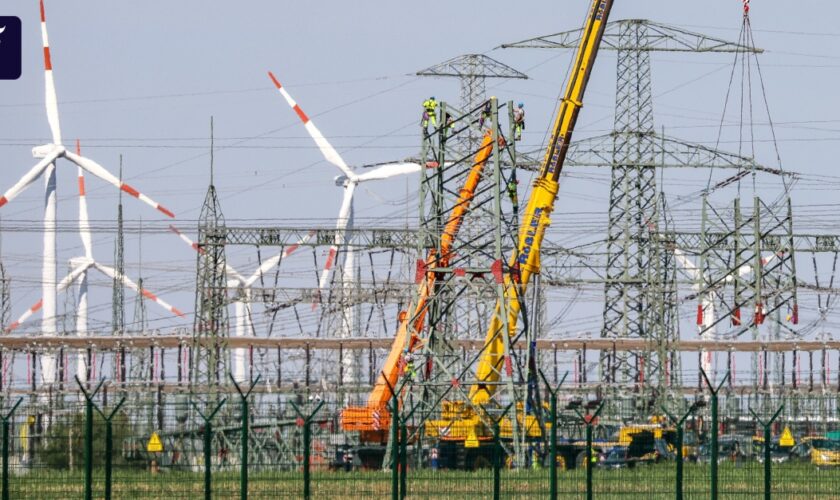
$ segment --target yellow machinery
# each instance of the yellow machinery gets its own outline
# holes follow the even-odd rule
[[[822,438],[818,438],[811,441],[811,463],[819,468],[828,467],[836,467],[840,466],[840,441]]]
[[[476,374],[477,383],[469,391],[470,406],[455,402],[445,402],[441,419],[426,422],[426,435],[438,437],[445,436],[449,439],[465,439],[469,442],[490,437],[490,430],[486,429],[474,408],[483,406],[489,403],[500,379],[503,366],[511,362],[504,359],[505,344],[515,333],[517,321],[520,314],[520,297],[524,297],[530,278],[540,272],[540,247],[553,210],[559,187],[558,182],[589,78],[598,52],[613,0],[593,0],[586,22],[566,89],[555,120],[552,134],[539,175],[535,181],[523,216],[517,248],[509,263],[517,279],[512,279],[510,275],[505,276],[505,303],[497,303],[488,330]],[[519,407],[514,410],[518,425],[527,431],[529,437],[539,436],[539,429]],[[511,423],[503,421],[500,428],[509,428]]]

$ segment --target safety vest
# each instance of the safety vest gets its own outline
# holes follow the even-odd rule
[[[437,106],[437,102],[438,101],[429,99],[423,102],[423,107],[428,111],[426,112],[432,113],[436,110]]]

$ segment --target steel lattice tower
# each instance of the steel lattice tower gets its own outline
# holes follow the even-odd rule
[[[2,262],[2,230],[0,230],[0,328],[4,331],[9,324],[11,317],[11,309],[10,286],[11,280],[6,273],[5,267]]]
[[[493,428],[488,415],[516,401],[520,414],[540,397],[530,387],[530,346],[536,332],[522,321],[516,329],[508,329],[509,304],[505,295],[505,278],[516,275],[507,260],[515,247],[518,230],[518,201],[508,189],[513,169],[505,168],[502,158],[516,164],[510,103],[501,106],[495,98],[490,98],[490,115],[486,120],[483,140],[477,148],[465,155],[456,136],[467,131],[459,124],[476,122],[484,106],[482,102],[470,113],[460,114],[445,103],[441,103],[441,114],[452,114],[456,124],[452,129],[443,126],[424,136],[422,162],[436,166],[421,173],[420,204],[419,255],[426,258],[418,262],[417,283],[426,282],[412,297],[408,308],[410,329],[423,347],[415,347],[417,377],[404,378],[403,406],[415,421],[413,425],[426,425],[426,438],[438,439],[451,430],[453,414],[470,415],[471,424],[485,430]],[[492,339],[501,339],[504,348],[491,367],[496,376],[492,382],[477,379],[476,366],[483,353],[481,349],[458,349],[459,340],[487,341],[489,319],[498,314],[504,327],[492,333]],[[506,451],[523,461],[528,437],[519,419],[512,419]],[[472,389],[488,391],[488,403],[474,407],[470,393]],[[508,117],[508,126],[500,126],[499,115]],[[418,317],[423,317],[421,331],[414,331]],[[406,349],[413,342],[406,337]]]
[[[112,282],[112,323],[111,327],[113,335],[122,335],[125,331],[125,299],[124,288],[119,278],[125,276],[124,247],[124,236],[123,213],[122,196],[120,191],[119,201],[117,209],[117,236],[115,244],[114,259],[116,273]],[[115,379],[119,382],[124,382],[126,377],[125,358],[125,349],[121,349],[118,354],[119,358],[119,364],[115,363],[114,370]],[[119,176],[122,180],[122,155],[120,155],[120,165]]]
[[[11,280],[6,273],[2,260],[0,260],[0,330],[5,331],[10,322],[11,316]],[[0,390],[8,385],[8,381],[4,379],[0,371]],[[4,355],[14,356],[10,353],[4,353],[0,350],[0,367],[5,361],[3,358]],[[13,357],[10,359],[13,361]]]
[[[214,158],[213,145],[213,122],[211,118],[211,141],[210,182],[199,217],[196,298],[194,329],[194,339],[203,341],[200,345],[196,343],[191,349],[190,370],[189,378],[192,384],[203,383],[213,387],[222,383],[226,365],[226,339],[228,335],[227,295],[225,269],[225,222],[213,181]]]

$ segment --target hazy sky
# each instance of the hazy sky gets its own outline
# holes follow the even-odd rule
[[[410,157],[418,153],[420,102],[430,95],[456,102],[459,96],[456,80],[411,77],[416,71],[463,53],[486,53],[530,75],[530,81],[488,82],[488,94],[526,102],[528,125],[523,145],[537,147],[542,142],[572,55],[565,51],[493,50],[498,44],[579,27],[589,3],[583,0],[512,2],[488,1],[394,1],[246,2],[148,0],[141,2],[51,0],[46,5],[63,134],[67,144],[79,137],[84,153],[116,173],[119,154],[124,154],[125,179],[175,212],[184,228],[192,231],[207,185],[209,116],[216,120],[216,182],[227,219],[283,219],[287,224],[332,225],[342,194],[332,181],[337,171],[323,160],[265,74],[272,69],[351,165]],[[836,23],[840,7],[831,2],[752,1],[752,19],[757,43],[768,51],[761,58],[767,92],[786,168],[813,175],[833,175],[840,120],[836,90],[840,66]],[[732,55],[655,54],[653,58],[656,123],[674,135],[703,143],[715,141],[732,63]],[[23,20],[23,78],[0,82],[0,189],[7,189],[34,164],[30,148],[48,141],[37,0],[4,2],[0,15],[17,15]],[[658,0],[617,1],[611,19],[646,18],[729,39],[737,39],[741,20],[740,0],[681,2]],[[169,292],[172,303],[191,312],[195,255],[169,234],[143,236],[143,273],[151,289]],[[13,317],[18,315],[40,296],[40,232],[3,232],[2,257],[15,281]],[[615,94],[615,53],[602,51],[592,79],[576,138],[604,133],[611,128]],[[406,201],[413,207],[416,180],[401,180],[360,190],[356,199],[358,223],[381,224],[393,212],[407,218]],[[602,170],[564,182],[555,221],[567,210],[606,222],[607,174]],[[4,223],[37,224],[42,216],[42,183],[37,184],[0,211]],[[99,180],[88,178],[91,219],[113,220],[117,192]],[[59,162],[59,218],[76,221],[75,165]],[[834,186],[813,182],[796,201],[806,204],[835,203]],[[110,283],[99,279],[93,293],[100,327],[110,318]],[[68,232],[58,236],[61,262],[82,252],[78,236]],[[125,204],[126,218],[161,221],[159,214],[130,198]],[[113,234],[95,235],[95,257],[109,264],[113,259]],[[128,234],[126,256],[129,275],[138,271],[138,235]],[[231,252],[232,262],[250,272],[254,264],[253,250]],[[760,162],[776,164],[768,143],[758,145]],[[738,149],[737,130],[725,130],[723,145]],[[811,206],[811,219],[829,211]],[[765,126],[757,132],[762,140],[770,137]],[[827,221],[826,232],[836,225],[836,217]],[[311,256],[298,266],[311,268]],[[758,108],[756,122],[767,120]],[[158,326],[186,323],[164,320]]]

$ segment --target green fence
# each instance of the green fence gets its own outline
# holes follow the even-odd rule
[[[517,444],[496,425],[476,446],[465,447],[463,442],[431,437],[414,415],[401,415],[392,429],[384,429],[373,437],[339,429],[340,405],[309,393],[278,395],[244,386],[219,394],[165,394],[155,387],[124,393],[105,386],[85,386],[85,392],[46,399],[42,396],[6,397],[2,403],[2,498],[478,498],[837,498],[840,491],[840,417],[837,393],[779,397],[727,394],[724,387],[716,397],[709,388],[693,396],[664,403],[635,397],[598,401],[576,400],[560,391],[543,406],[544,431]],[[510,407],[487,415],[501,424],[513,414]]]

